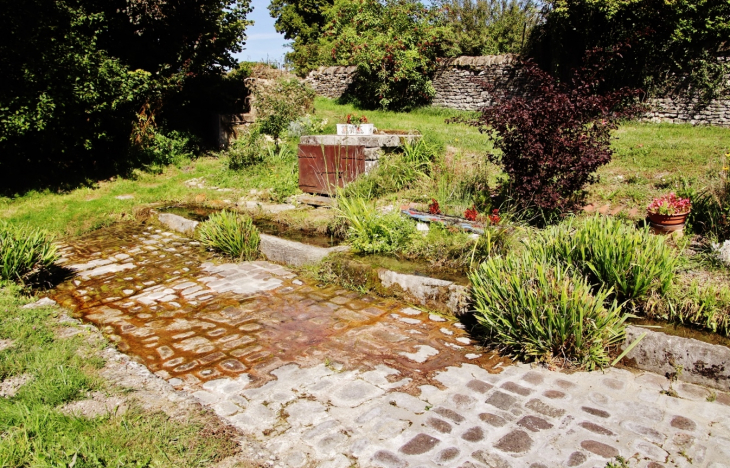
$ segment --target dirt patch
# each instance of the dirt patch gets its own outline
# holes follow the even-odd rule
[[[123,414],[127,411],[128,407],[126,399],[118,396],[109,396],[99,392],[92,392],[89,399],[80,400],[65,405],[59,410],[67,415],[82,416],[89,418],[94,418],[110,414]]]
[[[0,397],[6,398],[10,398],[14,396],[23,385],[31,380],[32,376],[29,374],[22,374],[20,375],[11,377],[0,382]]]
[[[13,340],[5,339],[0,339],[0,351],[11,348],[14,344]]]

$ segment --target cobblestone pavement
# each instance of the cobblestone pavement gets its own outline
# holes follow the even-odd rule
[[[264,261],[217,265],[194,241],[154,228],[125,223],[92,234],[63,249],[63,263],[78,274],[58,288],[53,298],[97,326],[125,352],[176,387],[190,393],[274,454],[271,465],[282,467],[545,467],[562,466],[603,467],[618,454],[629,459],[629,466],[657,468],[664,466],[730,467],[730,396],[688,384],[674,385],[679,397],[667,397],[668,380],[653,374],[614,369],[603,372],[564,374],[512,363],[473,345],[462,324],[397,303],[302,281],[288,269]]]

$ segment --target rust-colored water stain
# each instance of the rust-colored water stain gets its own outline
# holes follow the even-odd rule
[[[403,377],[412,378],[411,387],[431,382],[430,375],[446,367],[468,362],[494,372],[507,361],[494,354],[476,350],[474,346],[460,343],[469,335],[450,321],[434,322],[424,313],[411,316],[400,311],[407,306],[396,301],[362,295],[333,286],[323,287],[283,277],[279,287],[247,297],[232,293],[207,293],[205,281],[216,280],[200,266],[212,256],[189,239],[178,237],[149,226],[127,223],[100,230],[76,240],[64,250],[64,263],[68,265],[99,263],[99,276],[90,275],[88,268],[58,287],[53,296],[60,303],[103,330],[118,347],[164,378],[177,377],[190,384],[226,376],[235,377],[245,371],[261,383],[271,379],[269,372],[284,363],[295,362],[301,365],[316,365],[328,360],[339,362],[350,368],[369,368],[382,363],[398,369]],[[422,362],[412,360],[419,346],[428,346],[438,352]],[[465,357],[469,352],[480,356],[470,360]],[[119,271],[104,272],[108,265]]]

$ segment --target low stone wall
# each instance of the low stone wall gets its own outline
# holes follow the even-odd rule
[[[335,67],[324,67],[310,73],[305,80],[315,91],[318,95],[333,98],[338,98],[345,94],[350,86],[353,82],[356,75],[357,67],[353,66],[346,67],[340,66]]]
[[[435,94],[432,104],[436,106],[464,110],[477,110],[492,104],[492,95],[485,90],[485,84],[491,85],[496,93],[504,93],[510,95],[520,94],[523,84],[520,78],[513,54],[492,56],[470,57],[466,56],[450,59],[440,59],[440,65],[433,79]],[[696,100],[680,96],[653,98],[648,101],[650,110],[645,117],[649,121],[660,122],[702,124],[730,126],[730,98],[712,100],[709,104],[701,104]],[[306,79],[319,95],[337,99],[347,93],[356,76],[356,67],[327,67],[311,72]],[[730,63],[730,56],[720,60]]]

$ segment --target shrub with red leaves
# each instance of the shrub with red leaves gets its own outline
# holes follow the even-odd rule
[[[429,213],[433,215],[441,214],[440,206],[439,205],[438,201],[432,198],[431,201],[428,206]]]
[[[476,221],[478,214],[478,213],[475,206],[473,206],[464,211],[464,218],[467,220],[472,221]]]
[[[521,73],[526,85],[523,95],[495,95],[493,105],[484,109],[478,119],[470,123],[493,137],[495,148],[501,150],[501,155],[494,153],[489,155],[490,160],[501,165],[508,178],[510,192],[520,206],[560,212],[576,209],[582,200],[584,186],[596,181],[595,170],[611,161],[610,132],[616,129],[620,120],[636,115],[641,109],[633,99],[640,91],[626,88],[605,92],[600,92],[601,74],[608,62],[619,56],[618,48],[607,51],[595,49],[586,55],[585,65],[574,71],[572,81],[568,83],[560,82],[529,60],[522,63]]]

